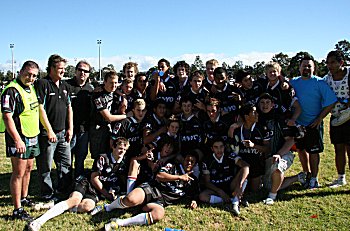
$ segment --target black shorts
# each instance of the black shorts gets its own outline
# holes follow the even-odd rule
[[[249,155],[251,154],[242,157],[242,159],[250,165],[249,170],[249,178],[255,178],[261,176],[265,174],[265,160],[261,157],[257,155]]]
[[[142,188],[145,193],[145,204],[150,203],[154,203],[158,204],[163,207],[165,206],[165,202],[163,197],[159,190],[155,187],[150,186],[149,183],[144,183],[137,187]]]
[[[78,177],[77,177],[74,183],[74,186],[73,191],[76,191],[82,194],[83,195],[83,199],[90,199],[94,201],[96,203],[99,201],[98,196],[95,190],[87,179],[86,177],[80,176]]]
[[[306,130],[305,135],[304,137],[300,139],[296,139],[296,145],[297,149],[304,150],[305,150],[310,154],[314,154],[323,152],[324,148],[323,141],[323,124],[322,124],[316,128],[306,127],[305,126]]]
[[[99,154],[108,153],[110,150],[110,136],[109,127],[107,126],[102,126],[94,125],[96,126],[91,126],[89,131],[90,137],[90,142],[89,140],[90,146],[90,151],[92,159],[96,159],[99,155]]]
[[[341,125],[337,126],[331,126],[330,124],[330,139],[332,144],[350,144],[350,120],[347,121],[347,122]],[[331,122],[334,117],[332,116],[330,120]]]

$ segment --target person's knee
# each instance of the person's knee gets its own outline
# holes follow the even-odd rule
[[[164,208],[158,208],[160,209],[155,209],[151,211],[152,219],[153,219],[153,223],[155,223],[161,220],[161,218],[162,220],[165,214],[165,212]]]
[[[91,201],[82,201],[78,206],[78,207],[77,211],[81,213],[83,213],[91,211],[93,208],[94,210],[95,205],[96,204]]]
[[[199,200],[203,202],[207,202],[208,203],[210,199],[209,200],[210,196],[211,195],[209,195],[205,192],[201,192],[199,195]]]

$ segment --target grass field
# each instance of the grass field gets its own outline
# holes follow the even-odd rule
[[[325,151],[321,157],[319,180],[322,187],[316,190],[305,190],[297,183],[286,190],[279,192],[278,201],[272,206],[264,205],[261,201],[267,194],[259,194],[250,198],[250,207],[241,209],[240,217],[234,217],[220,207],[211,207],[204,205],[195,210],[189,210],[180,205],[167,207],[165,219],[153,226],[124,228],[121,230],[162,230],[166,227],[188,230],[350,230],[350,185],[335,189],[331,189],[325,186],[337,176],[334,163],[334,153],[333,146],[329,144],[328,129],[328,117],[325,128]],[[118,211],[110,213],[100,213],[93,217],[85,214],[66,213],[49,221],[43,226],[41,230],[101,230],[104,224],[112,217],[129,217],[134,213],[138,213],[137,209]],[[25,222],[11,220],[12,208],[9,186],[11,167],[9,159],[5,159],[3,135],[0,136],[0,230],[25,230]],[[35,199],[39,192],[37,182],[37,174],[34,169],[30,189],[30,194]],[[299,160],[296,156],[294,164],[286,175],[292,175],[301,171]],[[44,212],[30,211],[35,218]],[[92,161],[87,160],[87,166],[91,167]]]

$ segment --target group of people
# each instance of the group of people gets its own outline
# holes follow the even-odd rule
[[[199,202],[212,204],[223,203],[237,217],[240,213],[240,205],[248,203],[241,198],[249,191],[258,192],[264,186],[269,192],[263,203],[271,205],[276,201],[278,191],[298,181],[306,188],[313,189],[319,187],[318,178],[320,155],[323,150],[323,119],[331,112],[331,115],[330,137],[335,149],[335,159],[338,177],[330,187],[338,187],[346,184],[345,171],[350,138],[350,120],[344,119],[349,103],[349,68],[345,67],[344,55],[339,51],[330,51],[326,61],[329,72],[324,78],[314,76],[315,64],[311,56],[305,56],[300,63],[300,76],[289,80],[283,77],[279,63],[271,62],[265,66],[265,77],[254,78],[247,72],[242,70],[235,74],[235,84],[229,83],[227,71],[214,59],[207,61],[205,74],[200,71],[190,72],[190,66],[184,61],[177,62],[173,67],[174,74],[170,73],[170,62],[165,59],[158,60],[158,68],[147,73],[139,72],[136,63],[129,62],[124,65],[122,76],[113,70],[105,71],[103,84],[94,88],[89,82],[90,64],[82,59],[76,66],[75,77],[66,81],[62,81],[67,60],[56,54],[49,57],[46,77],[37,80],[39,65],[32,61],[25,62],[17,78],[4,89],[1,96],[1,131],[5,131],[6,155],[11,158],[12,172],[10,187],[14,208],[12,218],[29,220],[28,230],[39,230],[44,223],[67,210],[95,213],[101,210],[107,212],[141,205],[144,212],[126,219],[113,219],[105,225],[105,230],[114,230],[119,227],[131,225],[150,225],[162,219],[165,213],[164,207],[184,199],[193,210]],[[39,177],[40,195],[43,201],[54,200],[57,204],[35,220],[21,207],[35,204],[28,196],[28,187],[35,157]],[[291,149],[298,152],[303,171],[295,176],[284,177],[285,171],[293,164],[294,156]],[[89,149],[94,162],[91,171],[84,170],[84,163]],[[52,161],[56,163],[57,185],[51,179]],[[95,205],[101,198],[111,202],[100,208]]]

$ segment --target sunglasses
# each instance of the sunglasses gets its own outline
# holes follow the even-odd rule
[[[77,70],[81,72],[90,73],[90,72],[91,71],[87,70],[81,68],[77,68]]]

